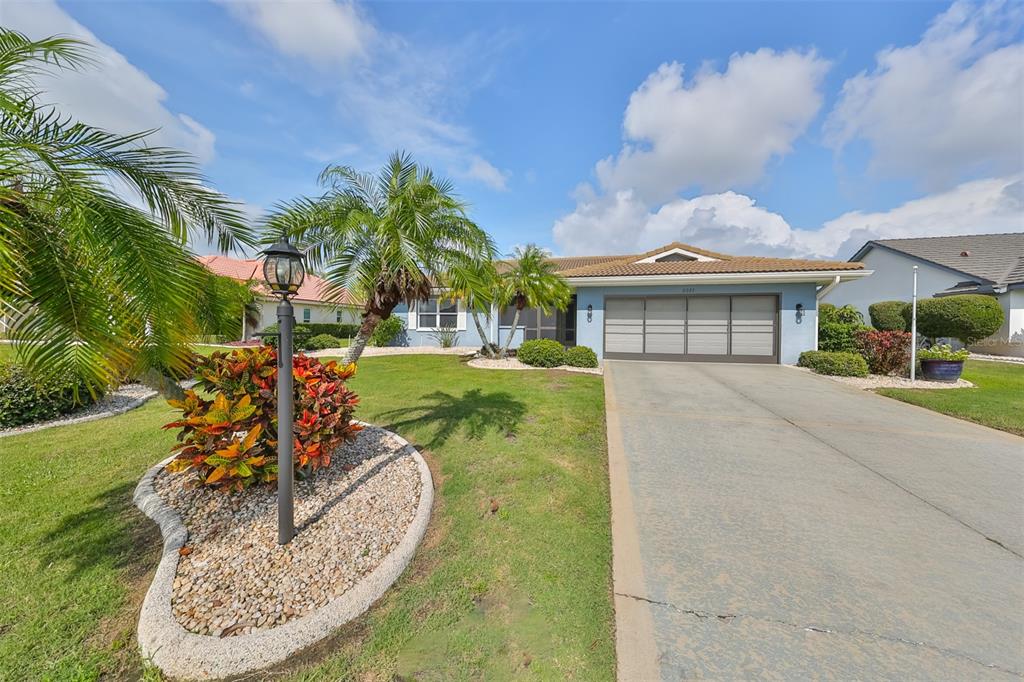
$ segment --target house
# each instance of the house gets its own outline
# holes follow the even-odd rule
[[[864,244],[851,260],[862,262],[875,273],[866,280],[845,282],[828,293],[823,300],[840,306],[849,304],[857,307],[868,320],[868,307],[873,303],[886,300],[912,300],[913,266],[918,265],[918,299],[968,293],[994,295],[1003,308],[1005,319],[1003,327],[994,335],[971,347],[978,352],[1024,357],[1024,232],[1016,233],[873,240]]]
[[[816,301],[820,292],[838,283],[871,275],[860,263],[726,255],[674,242],[642,254],[554,258],[550,261],[575,290],[567,310],[544,315],[540,310],[524,310],[516,330],[511,328],[514,309],[494,310],[483,323],[488,340],[501,343],[512,333],[512,348],[525,339],[552,338],[566,345],[587,345],[601,358],[696,361],[795,363],[801,352],[816,348]],[[446,301],[442,294],[408,308],[404,306],[394,312],[406,318],[407,330],[400,342],[407,345],[437,345],[436,329],[453,325],[460,335],[458,345],[479,347],[483,343],[462,302]]]
[[[362,307],[346,290],[338,301],[329,299],[326,294],[326,281],[308,272],[301,287],[292,299],[297,323],[326,323],[359,324],[361,320]],[[254,334],[277,322],[276,308],[279,302],[278,298],[269,294],[264,282],[261,259],[238,259],[217,255],[197,257],[199,261],[213,273],[231,278],[241,282],[251,282],[256,296],[256,306],[258,310],[258,321],[254,328],[243,319],[243,341],[252,338]]]

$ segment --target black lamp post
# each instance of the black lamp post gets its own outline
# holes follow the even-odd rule
[[[301,253],[285,238],[264,251],[265,257],[263,269],[265,280],[271,291],[282,299],[276,310],[279,326],[278,366],[278,544],[287,544],[295,536],[293,506],[293,427],[294,417],[293,394],[293,344],[294,310],[288,298],[296,294],[304,279],[305,271]]]

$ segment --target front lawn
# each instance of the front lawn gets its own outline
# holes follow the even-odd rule
[[[969,360],[965,363],[963,378],[976,384],[976,388],[940,390],[880,389],[881,394],[952,416],[1024,436],[1024,365],[1020,364],[974,360]]]
[[[372,611],[279,673],[300,680],[423,678],[506,678],[516,675],[540,678],[611,679],[614,675],[613,616],[610,591],[611,551],[602,386],[599,377],[558,372],[511,372],[476,370],[449,356],[397,356],[365,359],[351,385],[362,397],[358,417],[394,429],[419,446],[431,463],[437,487],[432,525],[409,570]],[[138,410],[110,419],[0,439],[0,621],[0,679],[138,678],[143,671],[134,643],[135,617],[158,558],[159,531],[131,505],[131,491],[146,468],[166,454],[174,436],[158,429],[173,413],[156,399]]]

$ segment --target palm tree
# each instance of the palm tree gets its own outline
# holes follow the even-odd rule
[[[149,131],[119,136],[81,123],[40,102],[32,78],[47,69],[77,69],[90,65],[90,48],[82,42],[57,36],[34,41],[17,32],[0,28],[0,308],[13,311],[10,331],[19,359],[34,373],[79,375],[95,393],[131,374],[185,369],[190,358],[189,340],[199,330],[193,320],[202,271],[186,248],[190,236],[216,240],[223,250],[254,241],[238,207],[206,186],[195,162],[187,153],[148,145]]]
[[[501,274],[502,304],[514,306],[515,311],[510,332],[499,352],[499,357],[505,357],[515,333],[522,310],[526,308],[538,308],[545,314],[549,314],[552,308],[565,310],[571,297],[571,288],[562,276],[557,273],[546,252],[534,244],[529,244],[524,247],[517,247],[508,268]]]
[[[464,301],[482,342],[482,352],[487,357],[495,357],[496,354],[480,319],[481,313],[489,318],[492,305],[501,299],[501,281],[493,261],[481,259],[471,267],[450,273],[448,280],[449,289],[454,297]]]
[[[417,164],[405,153],[394,153],[377,175],[359,173],[348,166],[330,166],[320,175],[320,182],[328,188],[324,195],[315,199],[300,199],[282,207],[267,223],[272,239],[283,232],[291,235],[306,255],[309,267],[323,272],[329,298],[339,299],[346,289],[365,301],[361,327],[343,359],[345,363],[357,361],[378,323],[389,316],[398,305],[426,301],[434,289],[446,287],[450,280],[468,276],[481,260],[491,260],[495,251],[491,237],[467,217],[464,204],[454,196],[453,186]]]

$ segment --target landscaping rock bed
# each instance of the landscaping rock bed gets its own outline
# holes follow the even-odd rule
[[[277,546],[276,488],[270,485],[233,495],[187,485],[188,474],[170,475],[162,470],[172,457],[152,468],[141,480],[134,494],[135,504],[159,525],[164,539],[162,557],[139,614],[138,639],[143,657],[174,679],[215,679],[244,675],[287,660],[292,654],[326,638],[340,626],[363,613],[386,592],[408,564],[425,533],[434,499],[431,474],[422,456],[398,434],[366,425],[354,443],[339,447],[329,468],[321,470],[308,481],[296,482],[295,517],[298,534],[289,545]]]
[[[515,358],[496,359],[481,357],[474,357],[466,365],[476,368],[506,370],[538,370],[547,368],[529,366]],[[573,372],[600,375],[604,373],[601,367],[593,368],[575,367],[563,365],[550,369],[555,369]]]
[[[189,533],[187,552],[179,561],[171,602],[175,618],[187,631],[219,638],[245,634],[261,628],[272,628],[313,611],[348,590],[398,545],[415,514],[420,496],[420,473],[416,462],[395,439],[376,428],[362,430],[355,441],[338,449],[329,468],[318,470],[308,481],[296,481],[295,518],[298,535],[288,546],[277,545],[277,499],[275,486],[260,486],[236,495],[194,485],[191,474],[162,474],[156,478],[156,490],[163,500],[180,514]]]
[[[973,388],[975,384],[962,378],[954,382],[946,382],[928,381],[919,378],[912,383],[908,377],[872,375],[865,377],[854,377],[834,376],[818,374],[828,379],[856,387],[865,390],[872,390],[882,388],[897,388],[930,389],[940,390],[942,389]],[[793,367],[799,371],[812,372],[809,368]]]
[[[132,383],[124,385],[103,397],[99,401],[74,411],[57,419],[5,429],[0,429],[0,438],[13,435],[41,430],[53,427],[73,424],[91,421],[124,413],[141,405],[149,399],[156,395],[156,391],[144,385]]]

